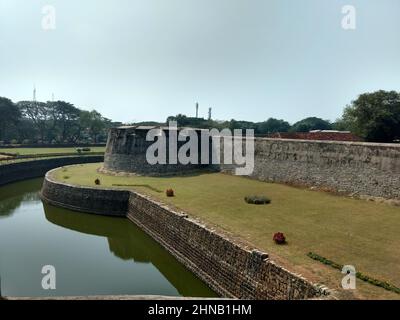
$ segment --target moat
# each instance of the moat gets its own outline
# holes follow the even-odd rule
[[[28,296],[32,297],[49,296],[130,295],[160,295],[173,296],[216,297],[215,293],[144,232],[127,219],[84,214],[58,208],[42,203],[39,194],[44,179],[33,179],[0,187],[0,287],[2,296]],[[41,286],[42,277],[41,270],[44,265],[53,265],[56,270],[56,290],[44,290]]]

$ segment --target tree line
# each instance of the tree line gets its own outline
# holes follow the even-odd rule
[[[167,118],[167,123],[170,121],[176,121],[180,127],[190,127],[205,128],[209,129],[214,128],[220,129],[227,128],[232,130],[237,129],[253,129],[256,135],[263,135],[280,132],[308,132],[311,130],[329,130],[334,129],[334,125],[329,120],[325,120],[315,117],[309,117],[298,122],[292,125],[288,122],[281,119],[269,118],[268,120],[260,122],[242,121],[233,119],[229,121],[207,120],[203,118],[188,117],[185,115],[179,114],[176,116],[171,116]]]
[[[270,118],[266,121],[258,122],[238,121],[233,119],[229,121],[222,121],[208,120],[201,118],[188,117],[181,114],[169,117],[166,122],[173,120],[177,122],[179,126],[183,126],[205,128],[211,128],[250,129],[254,129],[256,135],[263,135],[280,132],[308,132],[312,130],[330,130],[349,131],[363,139],[370,142],[381,142],[388,143],[400,141],[400,93],[395,91],[387,91],[381,90],[371,93],[366,93],[362,94],[355,100],[346,106],[341,117],[333,122],[315,117],[308,117],[293,124],[281,119]]]
[[[82,143],[102,143],[106,141],[109,128],[118,124],[113,122],[103,116],[96,110],[88,111],[80,109],[68,102],[62,101],[50,101],[46,102],[28,101],[22,101],[15,103],[9,99],[4,97],[0,97],[0,141],[5,144],[10,143],[33,144],[38,143],[49,144],[54,143],[58,144],[63,143],[73,144]]]
[[[170,121],[176,121],[180,127],[214,128],[221,129],[225,128],[234,129],[254,129],[256,135],[265,135],[278,132],[308,132],[312,130],[334,130],[349,131],[368,141],[377,142],[400,142],[400,93],[395,91],[380,91],[362,94],[344,109],[343,114],[340,118],[333,122],[316,117],[309,117],[292,124],[282,119],[270,118],[264,121],[258,122],[242,121],[233,119],[229,121],[208,120],[203,118],[189,117],[182,114],[168,117],[166,123],[162,123],[153,121],[136,123],[143,125],[165,125]],[[106,141],[108,128],[122,124],[103,117],[97,110],[88,111],[79,109],[72,104],[64,101],[47,102],[23,101],[14,103],[9,99],[0,97],[0,141],[6,142],[25,143],[97,143]]]

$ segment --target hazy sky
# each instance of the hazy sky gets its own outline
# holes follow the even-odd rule
[[[205,117],[209,106],[213,108],[213,118],[261,121],[271,117],[283,118],[292,122],[308,116],[316,116],[333,120],[341,115],[343,107],[363,92],[381,89],[400,91],[400,0],[135,0],[0,0],[0,96],[6,96],[15,101],[32,99],[33,84],[37,84],[37,100],[50,101],[53,92],[56,99],[68,101],[83,109],[95,108],[108,117],[118,121],[165,120],[167,116],[182,113],[194,115],[196,101],[200,102],[200,114]],[[357,10],[357,30],[344,30],[341,25],[343,15],[341,11],[344,5],[353,5]],[[56,10],[56,30],[42,29],[43,5],[53,5]]]

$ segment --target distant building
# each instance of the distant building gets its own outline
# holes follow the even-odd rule
[[[281,132],[268,134],[267,137],[272,138],[290,139],[309,140],[314,140],[335,141],[346,141],[361,142],[364,140],[349,131],[323,130],[314,130],[309,132]]]

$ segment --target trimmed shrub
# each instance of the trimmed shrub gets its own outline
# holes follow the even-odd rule
[[[172,189],[167,189],[166,192],[166,196],[169,197],[174,197],[174,190]]]
[[[246,196],[244,200],[245,200],[246,203],[250,204],[254,204],[258,205],[267,204],[271,203],[271,200],[268,198],[264,196]]]
[[[279,232],[275,233],[273,237],[273,241],[277,244],[281,245],[286,243],[286,238],[283,233]]]

